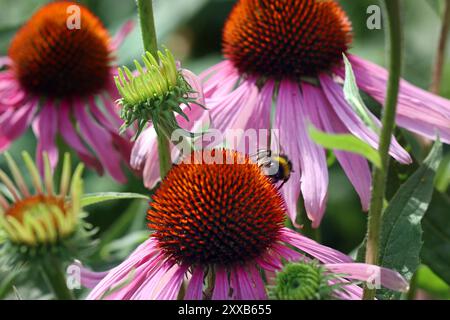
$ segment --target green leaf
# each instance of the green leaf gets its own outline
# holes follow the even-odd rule
[[[311,125],[309,128],[309,134],[312,140],[326,148],[336,150],[346,151],[358,154],[364,157],[373,163],[377,168],[381,167],[381,160],[378,151],[363,141],[359,139],[352,135],[346,134],[328,134],[318,130]]]
[[[441,278],[450,284],[450,215],[449,211],[450,205],[450,196],[443,194],[435,193],[433,201],[422,222],[424,243],[421,254],[421,257],[424,263],[428,266]]]
[[[379,135],[380,133],[380,128],[375,123],[371,114],[369,110],[365,104],[361,96],[351,64],[345,54],[343,54],[344,61],[345,65],[345,77],[343,90],[345,98],[352,108],[364,123],[376,133]]]
[[[447,154],[444,158],[439,167],[436,178],[435,185],[436,189],[440,192],[445,193],[450,185],[450,154]]]
[[[140,199],[149,200],[149,197],[145,195],[134,193],[107,192],[103,192],[101,193],[86,194],[82,197],[81,202],[81,204],[83,207],[103,202],[107,201],[123,199]]]
[[[410,280],[420,264],[420,253],[423,243],[421,222],[424,215],[428,208],[432,198],[435,174],[442,158],[442,143],[438,140],[421,167],[405,182],[394,196],[385,211],[382,220],[382,229],[380,243],[380,265],[390,269],[394,269],[401,273],[408,280]],[[385,299],[395,299],[400,297],[400,293],[383,290],[381,296]]]
[[[422,265],[418,270],[416,275],[417,287],[425,291],[433,296],[433,298],[446,299],[450,299],[450,286],[432,271],[428,266]]]

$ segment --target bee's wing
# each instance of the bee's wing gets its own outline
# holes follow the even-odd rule
[[[275,154],[279,154],[283,153],[283,150],[280,142],[280,138],[279,129],[272,129],[271,132],[271,140],[270,138],[271,144],[271,149],[274,155]]]

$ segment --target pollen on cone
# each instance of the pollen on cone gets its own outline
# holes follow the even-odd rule
[[[223,150],[213,150],[211,154],[213,160],[200,151],[193,154],[191,159],[203,159],[203,164],[194,161],[174,166],[154,195],[148,213],[148,226],[156,231],[153,235],[167,255],[180,262],[204,265],[215,264],[228,265],[256,258],[277,240],[285,219],[285,208],[283,200],[276,188],[262,172],[258,166],[250,161],[249,158],[233,151]]]
[[[321,72],[329,71],[335,65],[342,60],[342,53],[347,51],[352,39],[351,30],[351,25],[345,13],[334,0],[239,0],[233,9],[226,23],[223,34],[223,51],[225,56],[232,61],[235,66],[241,73],[274,78],[297,78],[303,76],[316,76]]]
[[[57,1],[49,4],[38,10],[18,32],[12,41],[8,54],[13,62],[13,67],[17,77],[23,87],[36,94],[57,97],[68,97],[92,94],[99,90],[104,88],[108,80],[111,60],[109,47],[110,41],[110,36],[98,18],[91,13],[88,9],[76,3],[65,1]],[[80,29],[74,22],[79,18]],[[79,7],[79,17],[76,16],[78,11],[73,9]]]

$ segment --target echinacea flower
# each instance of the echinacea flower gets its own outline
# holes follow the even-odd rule
[[[0,59],[0,67],[7,68],[0,72],[0,152],[5,150],[31,126],[38,141],[37,148],[37,158],[38,166],[42,172],[42,153],[47,151],[53,168],[58,160],[57,135],[61,136],[65,143],[77,153],[82,161],[100,173],[105,170],[117,181],[124,182],[126,178],[121,167],[122,159],[128,164],[131,147],[129,140],[119,136],[118,129],[122,123],[118,115],[114,102],[118,97],[113,78],[116,69],[112,66],[115,51],[132,28],[130,23],[126,24],[113,39],[99,19],[85,7],[77,3],[66,1],[58,1],[45,5],[36,12],[15,35],[8,50],[8,56]],[[68,13],[73,6],[79,8],[80,27],[69,25],[71,17]]]
[[[24,175],[20,172],[19,167],[10,155],[6,153],[6,159],[11,173],[12,179],[2,170],[0,170],[0,180],[6,188],[0,194],[0,229],[5,235],[0,252],[1,259],[6,259],[8,264],[23,263],[30,263],[35,260],[40,261],[50,256],[56,256],[67,260],[72,259],[87,249],[91,244],[90,237],[92,232],[88,230],[88,225],[83,222],[81,199],[83,192],[82,174],[84,165],[80,163],[72,175],[70,157],[68,153],[65,154],[61,174],[61,180],[58,186],[55,185],[49,157],[45,152],[43,156],[44,168],[44,179],[42,179],[35,164],[28,153],[23,152],[23,159],[28,171],[26,176],[31,178],[32,188],[29,188],[25,181]]]
[[[355,263],[347,256],[333,249],[323,246],[285,227],[286,212],[284,202],[276,187],[250,158],[235,151],[223,150],[196,151],[184,161],[173,167],[153,196],[148,213],[148,227],[154,230],[149,239],[142,244],[122,263],[107,273],[96,274],[85,269],[81,271],[82,283],[93,288],[87,299],[267,299],[264,279],[273,280],[273,274],[282,269],[284,261],[299,261],[307,263],[314,259],[321,261],[326,272],[335,274],[329,281],[331,286],[339,283],[340,289],[334,293],[342,299],[360,299],[363,290],[353,283],[353,279],[364,281],[376,275],[385,287],[395,290],[405,290],[408,284],[397,272],[378,267]],[[179,291],[186,280],[187,284],[184,295]]]
[[[295,224],[298,198],[302,194],[306,211],[314,227],[318,227],[325,211],[328,185],[328,171],[325,151],[309,138],[307,130],[309,123],[327,133],[352,134],[377,149],[379,141],[376,127],[381,127],[380,121],[369,112],[373,126],[368,126],[346,100],[343,92],[342,81],[345,74],[343,54],[347,54],[355,72],[357,85],[380,103],[384,103],[388,75],[387,71],[367,61],[347,53],[352,41],[351,23],[337,2],[332,0],[239,0],[233,9],[225,25],[223,35],[223,52],[226,59],[200,75],[203,81],[206,104],[210,110],[213,126],[222,131],[229,129],[271,129],[271,118],[272,102],[275,101],[275,113],[272,126],[279,131],[280,145],[292,161],[294,171],[289,182],[282,189],[287,202],[289,215]],[[433,140],[438,132],[443,142],[450,143],[450,101],[427,92],[402,80],[398,105],[397,125]],[[351,153],[335,151],[336,157],[360,197],[363,210],[367,211],[370,200],[371,175],[368,162],[361,157]],[[403,164],[410,163],[412,159],[394,138],[390,150],[391,156]]]

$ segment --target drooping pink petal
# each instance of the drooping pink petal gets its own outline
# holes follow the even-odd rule
[[[281,233],[280,240],[297,248],[310,255],[315,258],[324,263],[349,263],[353,262],[351,258],[344,254],[338,251],[320,244],[291,230],[287,228],[282,228]]]
[[[194,98],[200,104],[204,106],[205,104],[205,100],[204,96],[203,89],[200,78],[192,72],[191,71],[186,69],[182,69],[181,72],[186,81],[190,84],[192,88],[196,93],[190,98]]]
[[[220,266],[216,266],[215,271],[215,280],[214,289],[212,297],[213,300],[229,300],[230,298],[229,296],[230,286],[226,269]]]
[[[297,204],[300,194],[301,169],[301,164],[300,160],[301,156],[297,141],[293,137],[293,133],[298,131],[298,125],[295,118],[293,118],[293,112],[295,112],[290,96],[286,90],[281,90],[276,103],[277,106],[273,128],[279,130],[278,144],[282,147],[284,154],[287,154],[292,162],[293,168],[290,179],[285,184],[281,190],[284,197],[287,208],[288,214],[293,224],[297,226],[296,222],[297,212]],[[276,142],[272,141],[273,145]],[[276,148],[274,145],[273,149]]]
[[[202,300],[203,296],[204,273],[204,271],[203,267],[195,267],[194,271],[193,272],[192,277],[186,290],[186,293],[184,299],[187,300]]]
[[[108,131],[111,136],[114,147],[121,153],[122,157],[128,165],[129,162],[132,148],[132,144],[129,139],[127,139],[119,134],[119,126],[114,125],[114,120],[110,117],[108,117],[105,113],[100,107],[95,100],[96,99],[92,96],[88,98],[91,114],[95,117],[96,121],[105,129]]]
[[[297,251],[290,248],[282,244],[277,243],[277,244],[272,245],[271,249],[275,252],[284,260],[292,262],[293,261],[297,261],[301,260],[303,261],[307,260],[307,257]]]
[[[159,277],[167,271],[167,268],[163,268],[164,258],[161,252],[155,252],[155,254],[146,256],[140,260],[138,265],[132,269],[131,273],[127,275],[128,276],[117,283],[118,290],[114,287],[111,292],[104,298],[110,300],[134,300],[151,299],[149,291],[142,291],[142,288],[150,281],[157,281],[155,277],[161,278]],[[144,294],[141,297],[140,294]]]
[[[52,168],[55,168],[58,162],[58,155],[59,157],[58,149],[56,145],[56,135],[58,128],[58,122],[56,106],[54,104],[54,100],[48,99],[43,105],[39,113],[33,122],[32,128],[38,141],[36,154],[37,164],[39,169],[43,174],[43,154],[45,151],[48,155]]]
[[[404,292],[407,291],[409,286],[407,281],[397,272],[389,269],[373,265],[370,265],[362,263],[344,263],[340,264],[326,264],[325,267],[331,272],[339,274],[344,274],[346,278],[366,281],[374,285],[381,285],[391,290]]]
[[[154,300],[176,300],[180,292],[181,285],[183,284],[183,280],[189,266],[185,265],[180,266],[176,264],[174,264],[170,271],[163,276],[158,285],[155,289],[153,294],[151,298]]]
[[[229,129],[245,129],[239,126],[239,122],[240,122],[251,117],[256,105],[256,102],[258,98],[258,89],[254,82],[246,80],[239,87],[227,96],[214,97],[206,100],[206,103],[210,111],[213,127],[223,133],[224,133]]]
[[[112,51],[116,51],[122,44],[126,37],[133,31],[135,24],[135,22],[130,20],[126,22],[121,26],[119,30],[114,36],[111,42],[111,49]]]
[[[0,114],[0,152],[6,150],[12,142],[19,138],[27,129],[32,121],[38,107],[38,100],[35,98],[33,98],[18,109],[11,107],[4,112]]]
[[[357,285],[347,280],[342,278],[337,278],[339,279],[333,279],[329,281],[329,285],[334,285],[338,284],[341,290],[336,290],[334,293],[335,297],[339,299],[340,300],[362,300],[363,296],[363,289]]]
[[[67,272],[69,274],[74,271],[75,272],[79,272],[80,281],[82,286],[89,289],[93,289],[94,287],[100,283],[100,281],[104,279],[108,273],[108,271],[102,272],[95,272],[90,270],[82,265],[80,261],[76,261],[68,267]]]
[[[12,65],[12,61],[11,60],[8,56],[1,56],[0,59],[0,68],[5,66],[9,66]]]
[[[232,269],[235,274],[236,280],[236,287],[233,287],[234,291],[238,285],[240,293],[240,299],[247,300],[257,300],[258,298],[258,292],[259,291],[255,290],[255,285],[249,275],[245,267],[246,266],[236,266],[236,267]]]
[[[435,139],[438,133],[444,143],[450,143],[450,100],[444,98],[433,94],[415,86],[405,80],[401,80],[396,121],[399,126],[431,139]],[[353,55],[349,57],[352,64],[358,86],[382,105],[384,105],[386,94],[387,83],[389,75],[385,69],[373,63]],[[342,69],[338,69],[336,73],[342,76],[345,71]]]
[[[94,168],[99,174],[103,174],[103,167],[96,157],[86,148],[80,139],[76,130],[74,127],[70,118],[70,112],[72,107],[70,106],[68,101],[63,100],[59,106],[58,115],[59,132],[64,140],[78,155],[83,162],[90,167]]]
[[[85,109],[86,107],[78,98],[75,102],[74,114],[79,124],[81,132],[92,147],[94,149],[103,165],[112,177],[120,183],[126,183],[126,178],[121,167],[121,157],[114,147],[113,140],[110,134],[93,119],[87,113]]]
[[[0,97],[0,104],[6,106],[15,106],[19,104],[24,100],[26,99],[27,95],[27,94],[22,88],[18,86],[14,86],[14,84],[12,84],[10,88],[7,89],[9,90],[1,90],[3,91],[1,96]]]
[[[199,77],[204,85],[203,86],[204,94],[205,98],[213,98],[214,96],[219,97],[230,93],[238,82],[240,78],[240,76],[238,72],[229,60],[225,60],[208,69],[199,75]]]
[[[260,271],[254,263],[248,263],[247,266],[248,271],[251,283],[253,284],[253,286],[255,293],[256,300],[267,300],[267,295],[264,283]]]
[[[309,105],[311,97],[302,97],[298,85],[289,81],[282,81],[279,90],[279,99],[277,103],[277,113],[286,112],[290,121],[295,123],[293,130],[288,132],[289,137],[296,142],[299,153],[299,159],[301,174],[300,184],[305,206],[306,212],[315,229],[319,226],[325,211],[325,206],[327,198],[328,180],[328,171],[324,149],[313,142],[310,138],[308,132],[308,124],[318,124],[318,117],[315,110]],[[285,130],[284,126],[280,126],[279,130]],[[290,155],[291,159],[294,156]]]
[[[108,272],[108,273],[90,293],[86,299],[89,300],[96,300],[105,298],[105,295],[115,288],[122,284],[132,275],[132,271],[144,264],[143,261],[148,261],[152,258],[160,261],[161,257],[158,253],[158,249],[154,238],[150,238],[143,243],[124,261],[119,265]],[[133,281],[137,281],[134,277],[127,286],[133,286]]]
[[[329,75],[322,74],[319,77],[323,91],[330,104],[334,109],[337,115],[352,134],[366,142],[374,148],[378,148],[379,138],[376,133],[365,124],[358,116],[344,98],[343,89],[338,84],[333,81]],[[401,163],[411,163],[412,160],[408,153],[403,149],[394,137],[393,137],[390,149],[391,156]],[[380,127],[379,121],[374,123]],[[373,120],[375,117],[372,114]]]
[[[354,187],[360,198],[362,206],[364,211],[367,211],[369,206],[370,200],[371,174],[369,165],[367,160],[358,155],[341,151],[335,151],[336,157]],[[305,97],[305,101],[308,98],[310,108],[317,111],[320,119],[320,124],[316,126],[328,133],[343,134],[348,134],[349,132],[340,119],[336,114],[321,90],[309,84],[303,83],[302,88]]]

